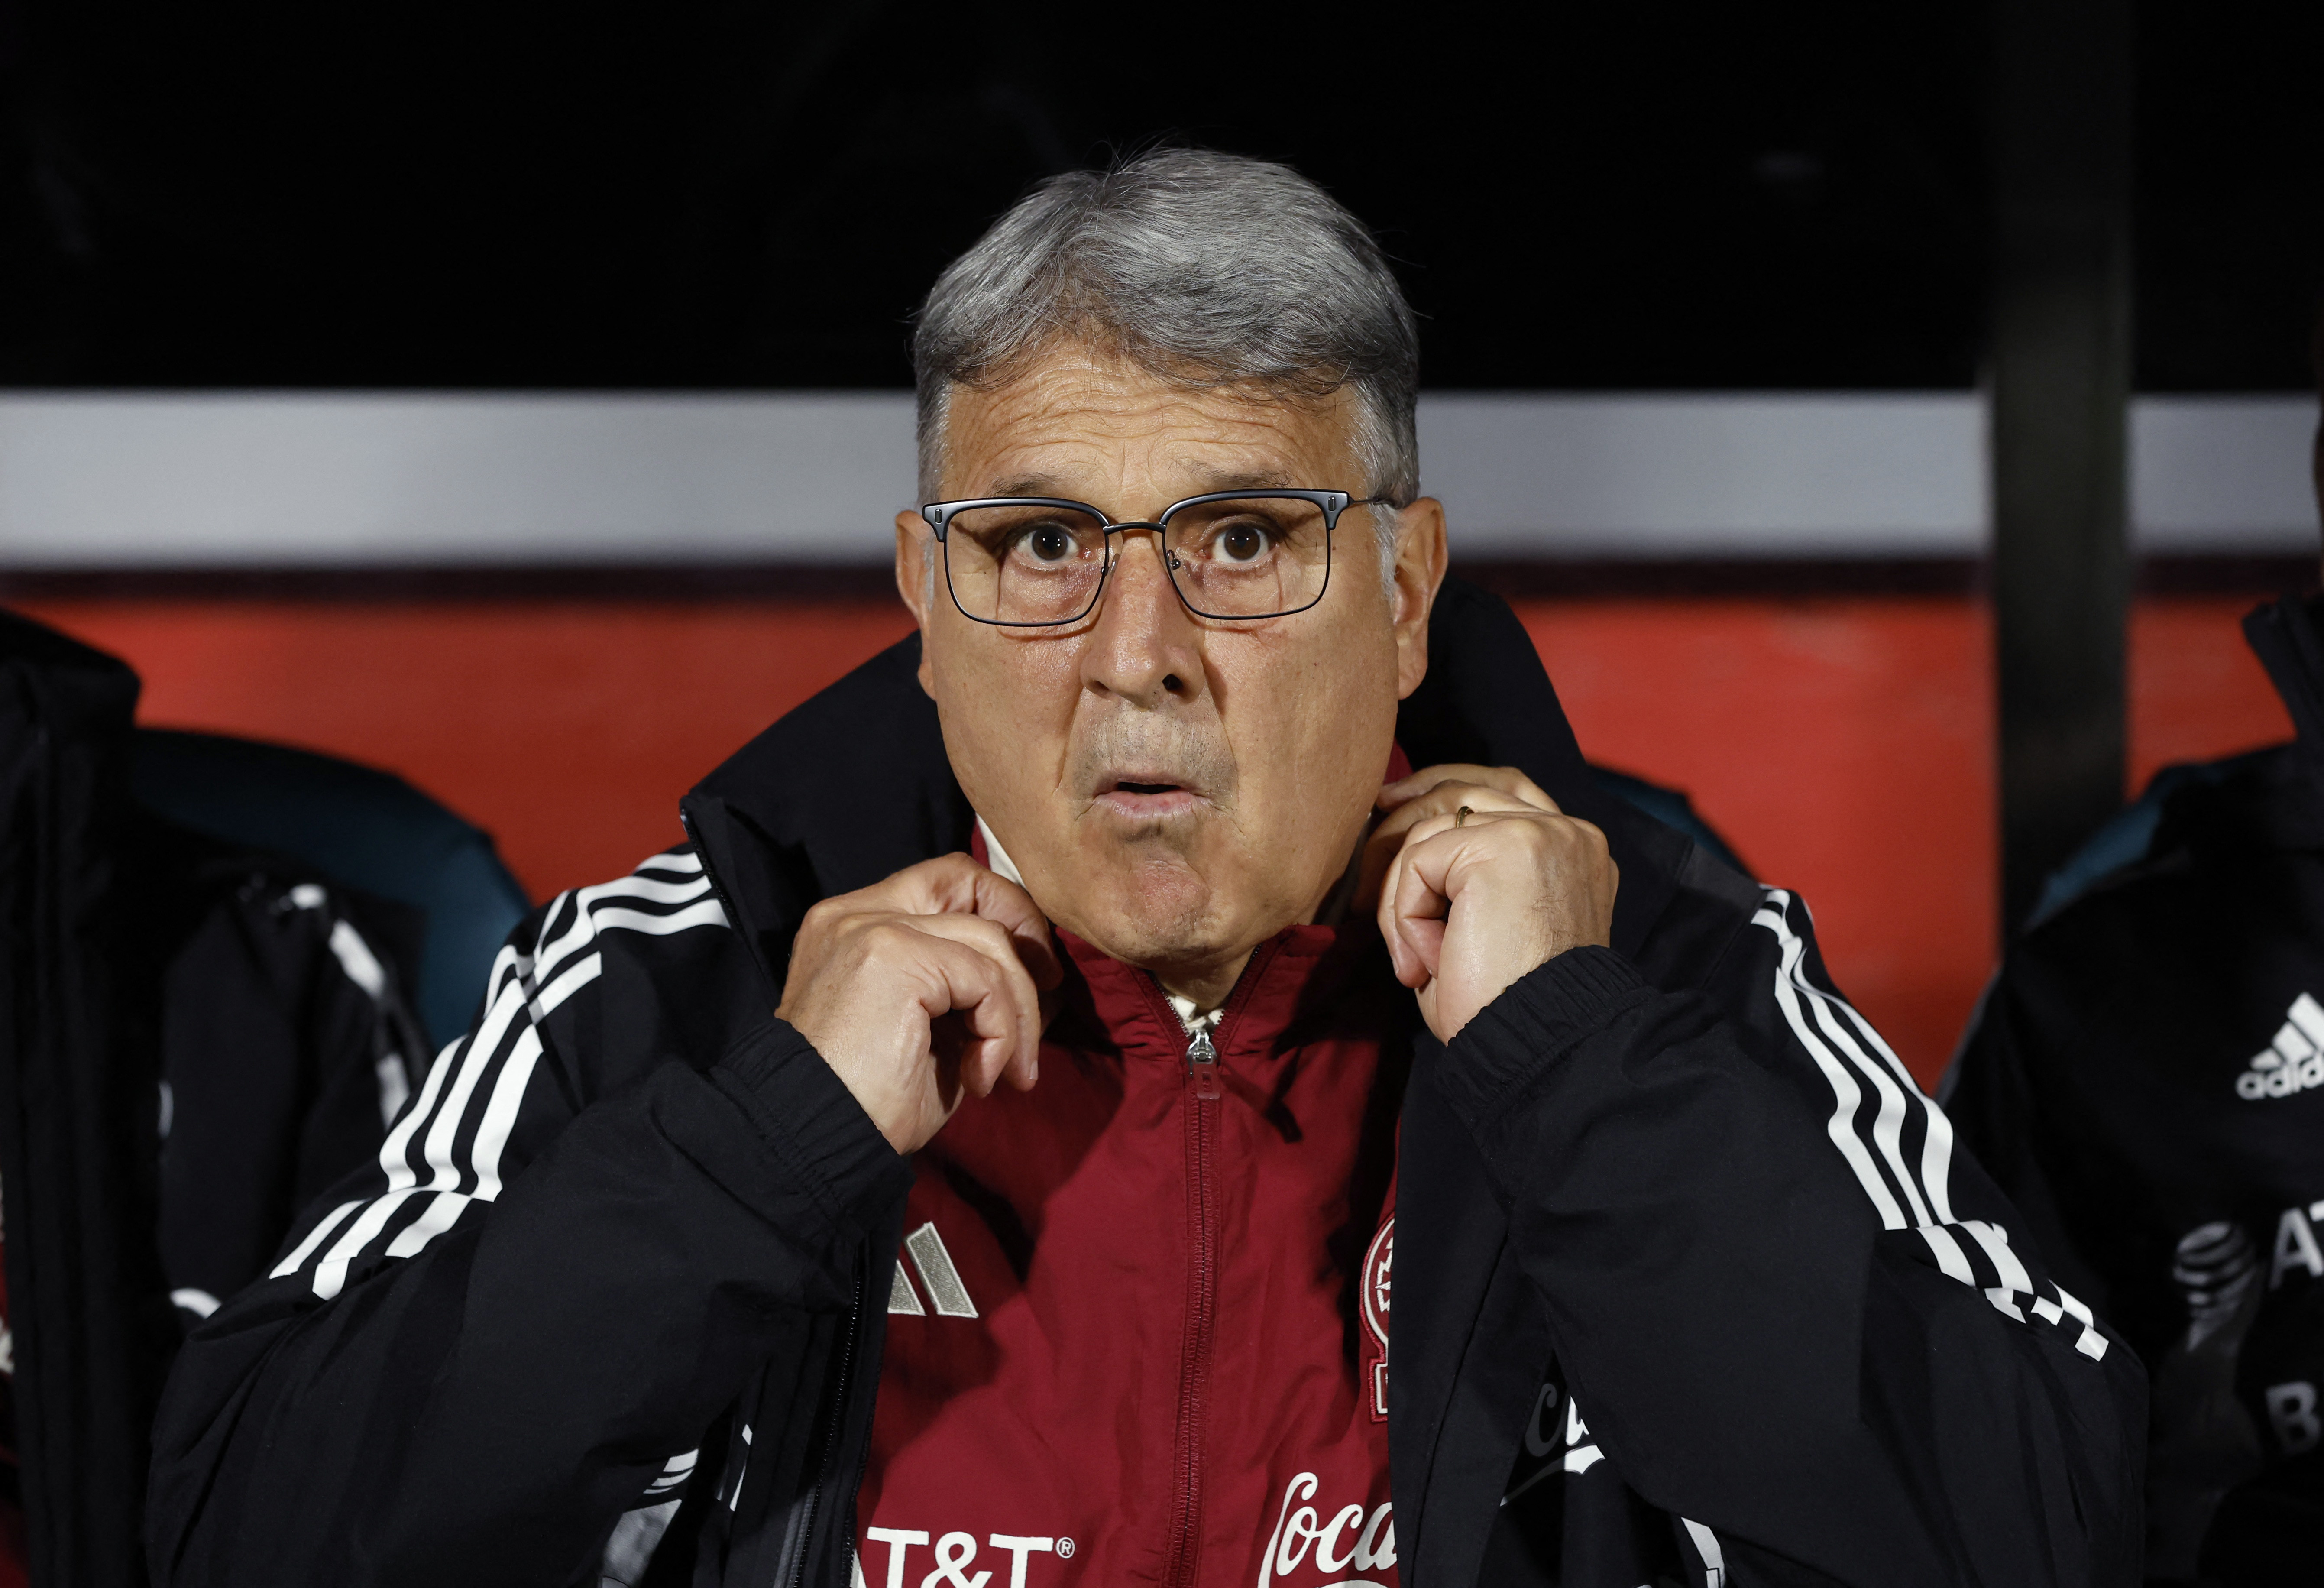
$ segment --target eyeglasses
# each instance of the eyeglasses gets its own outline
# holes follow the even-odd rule
[[[1011,627],[1056,626],[1077,622],[1094,609],[1113,559],[1113,537],[1133,530],[1157,532],[1164,568],[1182,603],[1197,616],[1235,622],[1289,615],[1316,605],[1329,585],[1332,532],[1347,507],[1387,504],[1388,497],[1355,498],[1342,490],[1268,489],[1205,494],[1176,502],[1153,520],[1115,523],[1090,503],[1041,496],[975,499],[926,504],[919,510],[943,549],[948,590],[962,614],[978,623]]]

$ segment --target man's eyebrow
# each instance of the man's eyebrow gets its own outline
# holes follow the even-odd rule
[[[1264,470],[1245,470],[1241,471],[1197,471],[1197,477],[1204,482],[1201,494],[1223,491],[1300,488],[1305,485],[1277,472]]]
[[[1295,488],[1302,484],[1275,470],[1190,470],[1199,488],[1187,494],[1203,494],[1224,491]],[[1048,497],[1078,500],[1073,483],[1055,475],[1034,473],[1010,477],[997,482],[982,494],[996,497]]]
[[[998,482],[986,494],[996,497],[1072,497],[1067,484],[1058,476],[1044,474],[1030,474],[1013,477]]]

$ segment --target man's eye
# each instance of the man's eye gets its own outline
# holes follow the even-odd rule
[[[1062,560],[1071,555],[1074,548],[1074,539],[1065,529],[1053,524],[1036,526],[1022,536],[1020,545],[1035,561],[1050,562]]]
[[[1248,522],[1229,525],[1213,540],[1213,554],[1217,560],[1231,563],[1241,563],[1254,561],[1265,555],[1271,543],[1271,538],[1263,527]]]

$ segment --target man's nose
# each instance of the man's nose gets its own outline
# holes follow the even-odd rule
[[[1172,697],[1183,702],[1198,697],[1206,687],[1200,645],[1201,631],[1176,592],[1162,560],[1165,555],[1158,530],[1144,529],[1121,532],[1083,664],[1085,682],[1141,706],[1157,706]]]

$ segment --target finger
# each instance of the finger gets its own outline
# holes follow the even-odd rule
[[[1440,816],[1448,823],[1459,818],[1461,807],[1468,807],[1471,822],[1482,815],[1502,813],[1536,817],[1550,814],[1496,788],[1457,780],[1447,780],[1400,805],[1383,818],[1366,839],[1356,899],[1367,908],[1383,896],[1385,875],[1396,853],[1417,826]]]
[[[1425,960],[1432,977],[1441,971],[1443,948],[1455,897],[1462,891],[1463,876],[1474,864],[1492,865],[1497,848],[1506,864],[1508,850],[1488,836],[1491,824],[1481,829],[1475,821],[1459,829],[1438,818],[1418,829],[1399,855],[1394,892],[1384,897],[1381,912],[1411,947],[1414,956]]]
[[[1027,891],[963,854],[954,853],[909,866],[865,889],[820,902],[809,914],[834,912],[891,913],[916,918],[951,914],[985,918],[1001,926],[1017,943],[1019,955],[1039,986],[1050,989],[1063,980],[1049,923]]]
[[[956,944],[987,959],[1006,1008],[993,1011],[990,1030],[980,1028],[979,1035],[1008,1039],[1004,1046],[990,1050],[977,1075],[979,1095],[989,1090],[992,1080],[984,1072],[1009,1071],[1019,1090],[1029,1088],[1036,1077],[1040,1036],[1044,1024],[1040,996],[1017,948],[1017,940],[995,921],[971,915],[936,915],[914,919],[913,925],[925,933]]]
[[[1538,817],[1557,814],[1553,808],[1545,809],[1494,786],[1449,780],[1405,802],[1383,817],[1374,832],[1374,837],[1400,836],[1428,817],[1438,816],[1452,817],[1464,805],[1475,815],[1489,812]]]
[[[1010,967],[1020,980],[1025,974],[1010,955],[1001,956],[939,933],[929,932],[919,947],[919,963],[933,974],[922,995],[922,1007],[931,1009],[931,1023],[947,1014],[957,1017],[966,1039],[960,1044],[958,1077],[963,1088],[979,1097],[987,1095],[1023,1045],[1022,1018],[1008,981]],[[931,1007],[940,1002],[945,1006],[939,1011]]]
[[[1560,810],[1554,800],[1517,768],[1492,767],[1469,763],[1442,763],[1419,770],[1400,780],[1383,785],[1376,808],[1389,811],[1425,794],[1441,784],[1456,782],[1490,789],[1551,814]]]
[[[904,884],[902,902],[893,906],[913,915],[958,914],[982,918],[1000,925],[1017,944],[1017,952],[1039,988],[1054,988],[1062,979],[1062,969],[1056,956],[1050,924],[1025,889],[964,854],[953,853],[906,869],[889,881]]]
[[[1458,817],[1434,817],[1416,826],[1398,855],[1397,892],[1382,899],[1383,920],[1400,909],[1416,908],[1424,920],[1435,911],[1424,901],[1442,899],[1446,917],[1466,885],[1481,880],[1505,881],[1516,874],[1533,874],[1555,882],[1560,888],[1598,891],[1591,880],[1602,875],[1604,897],[1609,909],[1619,876],[1602,829],[1578,818],[1527,813],[1479,812],[1459,824]]]
[[[1390,956],[1392,973],[1401,985],[1416,986],[1411,972],[1411,962],[1392,912],[1393,890],[1398,881],[1401,845],[1391,850],[1375,851],[1368,846],[1364,858],[1364,873],[1360,883],[1360,899],[1372,909],[1378,930]],[[1379,876],[1374,876],[1376,853]]]
[[[1380,911],[1382,928],[1392,946],[1392,955],[1401,983],[1416,989],[1424,988],[1438,973],[1449,900],[1434,897],[1412,865],[1408,853],[1401,854],[1383,893]]]
[[[979,1039],[964,1048],[962,1072],[964,1085],[969,1086],[978,1097],[989,1096],[997,1087],[1000,1079],[1010,1075],[1009,1061],[1013,1046],[1013,1039]]]
[[[1456,809],[1417,817],[1389,852],[1379,882],[1376,903],[1379,928],[1391,951],[1392,963],[1402,984],[1422,988],[1437,971],[1442,928],[1424,924],[1432,918],[1425,914],[1416,917],[1399,909],[1399,900],[1412,899],[1412,856],[1416,845],[1443,832],[1453,830],[1456,822],[1477,821],[1476,814],[1462,819]],[[1368,852],[1368,863],[1377,852]]]
[[[979,1070],[979,1095],[990,1091],[991,1079],[982,1078],[982,1070],[1007,1071],[1019,1090],[1030,1088],[1037,1077],[1040,1036],[1045,1024],[1040,998],[1029,971],[1018,952],[1019,941],[997,922],[974,915],[938,915],[911,918],[909,924],[920,933],[957,945],[988,960],[999,996],[1006,1002],[1006,1011],[996,1011],[992,1029],[975,1022],[977,1036],[1010,1039],[989,1065],[970,1066]]]
[[[1414,827],[1397,856],[1396,889],[1385,894],[1379,909],[1406,922],[1406,931],[1417,920],[1444,920],[1462,882],[1459,872],[1476,859],[1491,865],[1496,853],[1506,862],[1511,852],[1489,835],[1502,823],[1520,823],[1538,834],[1562,823],[1586,828],[1569,816],[1543,816],[1540,811],[1504,811],[1432,816]],[[1441,942],[1441,932],[1425,932],[1430,942]]]
[[[1444,909],[1449,909],[1449,901],[1431,918],[1423,900],[1414,893],[1414,875],[1411,865],[1412,845],[1408,841],[1395,854],[1384,880],[1377,909],[1379,927],[1390,951],[1393,967],[1400,983],[1416,989],[1424,987],[1434,974],[1439,965]]]
[[[952,918],[887,915],[862,928],[872,937],[869,953],[900,974],[911,994],[924,1050],[945,1112],[949,1113],[963,1085],[981,1096],[991,1090],[992,1074],[1022,1042],[1021,1011],[1008,980],[1011,965],[1020,979],[1025,974],[1010,954],[960,941],[955,931],[923,929]],[[997,929],[986,924],[984,931],[997,937]]]
[[[1398,864],[1403,845],[1401,839],[1386,844],[1367,843],[1362,857],[1362,869],[1359,888],[1359,900],[1374,912],[1376,924],[1391,958],[1392,970],[1401,985],[1416,985],[1411,975],[1411,962],[1392,915],[1390,904],[1399,872]]]
[[[1480,837],[1489,818],[1473,817],[1463,826],[1456,828],[1452,817],[1434,817],[1415,828],[1399,857],[1398,891],[1390,904],[1401,916],[1441,919],[1455,890],[1452,873],[1463,851]]]

